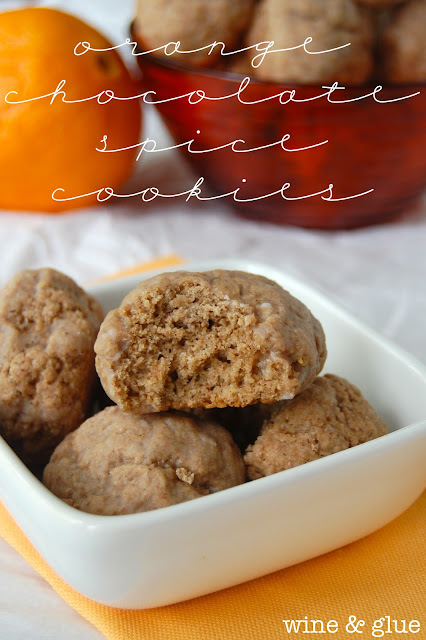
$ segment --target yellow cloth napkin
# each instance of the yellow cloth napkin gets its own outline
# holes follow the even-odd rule
[[[185,264],[185,260],[176,254],[167,254],[169,255],[159,257],[152,260],[137,264],[117,272],[98,278],[87,283],[89,285],[105,282],[125,277],[139,273],[158,270]]]
[[[390,624],[395,618],[401,631],[401,621],[420,621],[419,633],[395,634],[384,634],[385,639],[425,640],[426,636],[425,516],[426,512],[426,491],[421,498],[397,519],[374,534],[340,549],[309,561],[233,588],[182,603],[156,609],[137,611],[119,610],[98,604],[77,593],[55,574],[29,542],[0,502],[0,533],[52,586],[65,601],[104,634],[110,640],[269,640],[307,638],[348,640],[352,638],[372,638],[372,628],[375,621],[386,616],[390,616]],[[327,622],[334,620],[338,623],[337,633],[316,634],[288,633],[282,620],[304,620],[305,616]],[[357,628],[364,634],[351,633],[350,616],[356,616],[357,622],[364,621],[365,625]]]
[[[34,548],[0,502],[0,535],[26,559],[52,586],[62,598],[110,640],[267,640],[307,638],[334,638],[341,640],[353,638],[426,639],[426,578],[425,553],[426,491],[404,514],[377,532],[345,547],[309,561],[233,588],[175,605],[144,611],[119,610],[98,604],[79,594],[56,575]],[[177,256],[167,256],[127,271],[126,275],[148,269],[156,269],[183,263]],[[313,629],[310,619],[323,621],[325,633],[319,633],[321,626],[316,622],[315,633],[303,633]]]

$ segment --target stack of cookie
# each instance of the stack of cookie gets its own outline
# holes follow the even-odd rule
[[[55,448],[42,476],[46,486],[60,498],[79,509],[97,514],[120,514],[150,510],[196,498],[308,462],[385,434],[387,427],[353,385],[334,375],[318,377],[327,356],[323,327],[305,305],[265,277],[237,271],[185,272],[165,273],[142,282],[104,320],[100,304],[66,276],[50,269],[20,272],[0,293],[0,433],[29,466],[46,463]],[[90,417],[96,380],[94,348],[97,354],[96,368],[105,391],[114,404]]]
[[[426,0],[306,0],[197,0],[161,0],[155,3],[148,0],[138,0],[135,24],[135,32],[139,45],[146,50],[156,50],[155,55],[170,55],[170,50],[164,49],[168,42],[178,42],[185,55],[173,55],[173,60],[188,66],[214,67],[272,82],[321,85],[336,82],[345,86],[365,84],[373,80],[392,84],[425,82],[426,78],[426,59],[424,45],[424,25],[426,18]],[[273,46],[260,65],[251,63],[268,42],[274,42]],[[221,56],[221,45],[208,46],[217,41],[223,43],[227,55]],[[303,45],[307,38],[312,38],[311,42],[305,51]],[[232,51],[243,51],[236,55],[228,55]]]
[[[143,511],[181,502],[304,463],[384,434],[387,428],[356,388],[343,379],[330,375],[318,378],[326,358],[325,337],[320,323],[302,303],[273,282],[263,277],[242,272],[217,270],[203,273],[180,272],[166,273],[144,281],[125,297],[119,308],[110,312],[101,326],[95,346],[97,371],[104,389],[116,406],[106,408],[85,422],[58,446],[44,472],[44,483],[58,496],[77,508],[94,513],[115,514]]]

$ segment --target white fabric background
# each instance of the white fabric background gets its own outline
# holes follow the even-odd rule
[[[319,232],[247,222],[235,216],[223,205],[201,207],[200,203],[185,205],[174,202],[166,207],[155,202],[142,208],[140,203],[127,201],[113,206],[82,210],[54,217],[0,212],[0,286],[19,269],[52,266],[67,273],[81,283],[160,255],[175,252],[190,260],[226,257],[242,257],[268,263],[281,268],[319,289],[335,301],[426,363],[426,207],[424,203],[398,223],[347,232]],[[68,607],[53,591],[4,541],[0,540],[0,637],[4,640],[44,640],[52,638],[64,640],[94,640],[101,635]],[[60,7],[78,14],[100,28],[117,43],[124,40],[133,11],[132,0],[60,0],[38,4]],[[171,188],[187,170],[173,153],[158,157],[148,156],[139,167],[135,182]],[[146,111],[145,133],[158,140],[165,136],[155,112]],[[0,10],[26,3],[0,0]]]

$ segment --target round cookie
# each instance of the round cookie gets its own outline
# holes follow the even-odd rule
[[[180,50],[191,51],[205,47],[217,41],[225,43],[227,52],[232,50],[248,25],[252,16],[253,8],[256,0],[210,0],[206,2],[202,0],[146,0],[138,0],[135,24],[135,30],[139,44],[147,50],[163,47],[170,42],[180,42]],[[221,49],[218,44],[209,56],[209,48],[197,52],[185,54],[173,54],[169,59],[175,62],[200,66],[211,66],[220,59]],[[166,55],[160,49],[155,55]]]
[[[382,56],[385,78],[388,82],[396,84],[403,83],[424,83],[426,79],[426,48],[424,43],[425,39],[426,11],[426,0],[410,0],[395,10],[389,23],[383,31],[382,42]]]
[[[57,447],[44,471],[43,482],[52,492],[72,506],[84,511],[96,514],[113,515],[142,512],[179,503],[222,490],[243,483],[245,476],[244,465],[241,454],[228,432],[222,427],[210,421],[205,421],[181,414],[162,413],[139,416],[123,412],[117,407],[109,407],[86,421]]]
[[[352,0],[329,0],[322,2],[315,0],[261,0],[256,11],[254,20],[246,36],[245,46],[253,46],[258,43],[274,41],[274,46],[258,67],[253,70],[253,75],[259,79],[281,83],[318,84],[338,82],[346,86],[362,84],[368,79],[373,69],[373,29],[371,13],[368,9],[357,4]],[[317,54],[310,54],[305,51],[302,45],[309,36],[313,41],[307,45],[307,50],[312,52],[327,51],[350,43],[351,45],[334,51]],[[301,47],[292,50],[273,53],[272,50],[291,47]],[[253,58],[258,55],[254,49],[251,54]]]
[[[66,434],[77,427],[86,417],[96,377],[93,346],[103,315],[100,304],[66,276],[49,268],[18,273],[0,292],[0,433],[22,458],[29,463],[44,463],[53,449]]]
[[[180,272],[165,273],[144,281],[125,297],[119,308],[110,312],[102,325],[95,345],[97,370],[105,391],[116,404],[126,411],[145,413],[174,409],[240,407],[259,402],[266,403],[285,398],[291,398],[309,385],[323,366],[326,355],[325,338],[321,325],[304,305],[274,282],[260,276],[237,271],[216,270],[202,273]]]
[[[310,387],[291,401],[277,403],[273,409],[272,417],[266,420],[255,443],[248,446],[244,458],[247,468],[247,477],[252,480],[303,464],[376,438],[387,433],[387,427],[357,388],[346,380],[334,375],[328,374],[316,379]]]

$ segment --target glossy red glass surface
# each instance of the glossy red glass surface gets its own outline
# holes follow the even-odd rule
[[[376,97],[384,101],[419,92],[416,96],[409,99],[380,104],[371,97],[351,102],[343,103],[371,92],[375,86],[341,89],[332,94],[331,99],[341,101],[337,104],[329,102],[326,97],[311,101],[305,99],[325,93],[320,87],[291,87],[252,81],[240,97],[246,102],[255,102],[295,88],[297,99],[306,101],[283,104],[276,98],[255,104],[242,104],[237,97],[219,101],[202,100],[197,104],[189,104],[188,99],[169,100],[174,97],[200,90],[210,97],[230,96],[237,93],[243,77],[217,71],[187,68],[145,53],[137,58],[143,73],[145,90],[155,91],[155,100],[167,100],[156,106],[177,145],[194,139],[193,150],[211,149],[241,138],[246,143],[238,148],[253,148],[275,143],[288,133],[292,137],[284,144],[288,148],[302,148],[328,140],[326,144],[302,151],[287,152],[278,145],[248,153],[238,153],[230,148],[203,154],[190,153],[187,148],[182,150],[197,176],[202,176],[214,194],[230,193],[239,187],[238,197],[242,199],[260,198],[250,202],[236,203],[230,195],[226,199],[243,217],[275,223],[325,229],[351,228],[388,221],[410,208],[426,187],[426,96],[424,86],[405,86],[385,87]],[[347,197],[375,189],[370,193],[360,197],[334,202],[325,200],[320,196],[300,198],[320,191],[325,198],[329,196],[328,186],[333,183],[333,198]],[[301,199],[287,200],[280,194],[268,197],[260,197],[280,189],[284,183],[291,183],[283,195]]]

